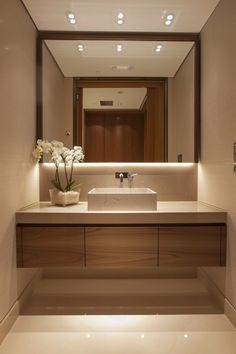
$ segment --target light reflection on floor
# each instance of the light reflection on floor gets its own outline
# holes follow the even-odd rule
[[[121,354],[125,353],[134,354],[200,354],[236,354],[236,329],[224,315],[185,315],[121,316],[20,316],[0,347],[0,354],[42,354],[46,353],[55,354]]]

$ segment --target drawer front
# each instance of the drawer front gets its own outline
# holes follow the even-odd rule
[[[85,229],[86,255],[86,267],[107,267],[111,268],[116,267],[157,267],[157,228],[155,227],[88,227]]]
[[[159,266],[167,266],[171,265],[182,266],[221,266],[224,261],[221,253],[225,251],[221,249],[224,242],[224,227],[218,226],[177,226],[175,227],[159,227]]]
[[[22,267],[37,267],[72,266],[84,266],[84,227],[50,227],[44,226],[42,227],[22,227],[20,236],[21,240],[22,259]],[[18,257],[19,255],[19,246],[18,248]],[[18,233],[18,240],[19,238],[19,231]]]

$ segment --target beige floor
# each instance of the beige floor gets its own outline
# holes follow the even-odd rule
[[[157,354],[236,354],[236,329],[224,314],[215,315],[165,315],[135,316],[20,316],[0,347],[0,354],[114,354],[121,354],[125,353],[134,354]]]

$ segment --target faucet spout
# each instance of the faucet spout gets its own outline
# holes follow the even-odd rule
[[[133,174],[129,172],[128,175],[128,180],[129,188],[132,188],[133,186],[133,182],[134,178],[137,174],[138,173],[133,173]]]
[[[121,173],[119,174],[120,182],[121,183],[123,183],[123,179],[124,177],[123,173]]]

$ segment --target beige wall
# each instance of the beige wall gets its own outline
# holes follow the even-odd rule
[[[199,182],[199,200],[225,209],[228,213],[228,241],[227,258],[226,279],[224,279],[223,270],[206,270],[211,277],[234,306],[236,306],[236,173],[233,172],[233,145],[236,140],[236,30],[235,22],[236,10],[236,4],[235,0],[221,0],[221,1],[201,33],[202,54],[201,71],[201,103],[202,109],[201,136],[201,161],[198,174]]]
[[[16,270],[15,224],[15,210],[23,206],[38,201],[38,166],[32,161],[31,154],[35,141],[35,109],[36,105],[35,90],[35,47],[36,31],[24,8],[19,0],[0,1],[0,29],[1,33],[0,40],[0,79],[1,118],[0,139],[1,144],[0,155],[1,166],[0,177],[0,193],[1,199],[0,212],[0,321],[2,320],[26,285],[31,278],[32,274],[31,270]]]
[[[178,154],[182,154],[183,160],[185,162],[189,162],[194,161],[194,49],[192,49],[182,65],[181,66],[174,78],[170,78],[168,81],[168,161],[177,161]]]
[[[115,179],[115,171],[129,171],[139,173],[134,179],[134,187],[149,187],[157,192],[157,199],[160,201],[180,201],[182,200],[189,201],[197,199],[197,165],[195,164],[174,166],[170,164],[166,164],[157,166],[148,164],[130,164],[123,165],[117,164],[117,168],[113,166],[116,164],[111,164],[112,166],[101,164],[99,168],[97,164],[81,164],[75,168],[74,173],[75,179],[81,183],[81,200],[86,201],[88,191],[96,187],[120,187],[119,179]],[[54,168],[53,164],[40,164],[40,198],[42,201],[49,200],[49,195],[48,191],[51,186],[50,182],[53,178],[54,174]],[[128,182],[124,179],[124,187],[128,187]]]
[[[63,141],[67,147],[72,147],[73,141],[73,79],[64,77],[55,62],[45,44],[43,47],[43,137],[50,141],[55,139],[56,140]],[[72,135],[66,135],[66,131],[70,132]]]

